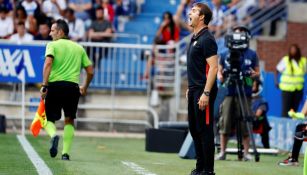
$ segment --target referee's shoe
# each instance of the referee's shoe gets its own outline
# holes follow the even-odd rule
[[[215,173],[213,172],[199,171],[195,169],[193,170],[192,171],[190,175],[215,175]]]
[[[56,157],[56,156],[58,152],[58,148],[59,136],[57,135],[51,138],[51,146],[49,150],[50,154],[50,155],[52,158]]]

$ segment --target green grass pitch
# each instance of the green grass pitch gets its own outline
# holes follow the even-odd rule
[[[137,175],[137,173],[127,166],[122,163],[123,161],[132,162],[152,173],[159,175],[187,175],[194,168],[195,160],[188,160],[182,159],[176,154],[154,153],[144,151],[145,143],[144,139],[118,138],[76,137],[75,137],[70,158],[72,161],[64,161],[60,160],[62,141],[60,138],[59,153],[56,158],[50,158],[48,150],[49,146],[49,138],[46,136],[40,136],[36,138],[28,135],[27,138],[36,151],[55,175]],[[277,165],[277,162],[287,157],[285,154],[276,156],[261,155],[260,162],[240,162],[236,160],[236,155],[228,155],[227,161],[215,161],[215,169],[217,175],[301,175],[303,171],[303,160],[301,155],[299,167],[282,167]],[[37,174],[36,170],[27,156],[14,134],[0,134],[0,175],[33,175]]]

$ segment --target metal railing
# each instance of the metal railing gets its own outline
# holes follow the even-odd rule
[[[80,42],[81,45],[85,47],[91,60],[93,61],[95,69],[95,76],[91,84],[91,87],[111,89],[112,88],[118,89],[135,90],[147,90],[147,82],[142,79],[145,69],[147,63],[147,59],[145,54],[147,50],[152,50],[152,46],[148,45],[134,44],[106,43]]]
[[[285,17],[287,13],[287,7],[288,7],[287,3],[283,0],[281,2],[271,7],[267,8],[267,7],[263,9],[251,16],[252,20],[249,27],[252,35],[257,33],[264,25],[267,21],[271,21],[275,20],[279,18]]]
[[[115,103],[116,92],[123,89],[125,90],[142,91],[146,93],[145,97],[149,99],[150,89],[150,79],[146,81],[142,79],[149,57],[146,57],[144,53],[152,50],[152,45],[130,44],[108,43],[100,43],[80,42],[81,45],[84,46],[87,51],[89,56],[92,60],[97,58],[93,57],[94,54],[94,50],[100,50],[102,54],[101,57],[94,61],[95,63],[95,77],[90,86],[92,88],[105,88],[111,92],[110,99],[111,99],[109,105],[86,103],[79,105],[79,109],[92,110],[112,111],[112,115],[110,119],[101,119],[86,117],[88,118],[78,118],[78,121],[96,121],[114,123],[125,123],[129,124],[133,123],[138,124],[143,124],[150,127],[158,127],[159,118],[156,111],[149,105],[149,100],[147,100],[148,103],[140,105],[119,105]],[[132,111],[147,112],[148,114],[146,121],[138,120],[130,120],[120,119],[120,120],[113,118],[113,113],[116,111]],[[6,100],[0,102],[0,106],[12,106],[17,107],[19,106],[23,109],[21,115],[25,119],[25,112],[24,110],[26,106],[36,106],[39,104],[37,103],[26,102],[24,97],[20,103],[20,97]],[[46,43],[35,42],[27,43],[20,45],[15,45],[9,42],[4,41],[2,44],[10,43],[11,47],[11,52],[13,53],[16,46],[29,47],[44,47]],[[43,55],[35,55],[34,58],[30,59],[37,61],[44,57]],[[156,46],[160,49],[169,49],[169,46]],[[102,53],[107,50],[107,55]],[[19,91],[14,92],[20,94],[20,88]],[[31,53],[30,56],[34,56]],[[14,116],[10,117],[14,119]]]
[[[143,106],[117,106],[107,105],[95,104],[91,104],[85,103],[87,104],[80,104],[78,105],[78,109],[93,110],[108,110],[129,111],[139,111],[148,112],[151,114],[152,118],[153,124],[149,123],[150,120],[149,117],[147,121],[133,120],[117,120],[97,118],[86,117],[78,118],[77,121],[86,122],[107,122],[111,123],[116,122],[114,123],[135,124],[142,124],[148,127],[151,127],[158,128],[159,120],[158,114],[157,113],[154,109],[150,107],[145,105]],[[22,102],[12,101],[0,101],[0,105],[3,106],[18,107],[23,105]],[[25,107],[36,107],[40,104],[37,102],[26,102],[24,103]],[[8,119],[22,119],[16,115],[14,116],[8,116]],[[26,120],[30,120],[34,119],[30,116],[25,117]]]
[[[278,3],[271,7],[265,7],[262,9],[256,9],[259,10],[258,12],[254,11],[248,12],[253,15],[250,16],[251,20],[251,21],[246,24],[250,29],[252,35],[256,34],[264,25],[267,21],[271,21],[284,17],[287,13],[287,4],[285,0],[280,0],[282,1]],[[231,8],[224,12],[224,16],[229,16],[234,10],[239,11],[240,11],[240,7],[241,9],[245,2],[244,0],[243,0]],[[222,33],[226,33],[230,31],[236,24],[237,23],[231,23],[230,25],[226,26]],[[240,23],[244,22],[240,20],[239,23]]]
[[[152,81],[153,81],[156,87],[160,87],[162,91],[167,90],[171,92],[171,96],[175,95],[176,99],[181,98],[176,95],[180,92],[180,87],[177,86],[180,82],[181,77],[179,72],[176,68],[180,66],[179,58],[186,53],[186,47],[189,37],[176,44],[168,45],[158,45],[155,47],[159,52],[154,66],[158,70],[154,74],[146,79],[143,78],[147,63],[151,59],[151,53],[153,48],[152,45],[134,44],[108,43],[80,42],[80,43],[86,50],[90,58],[95,63],[95,76],[90,86],[91,88],[106,89],[110,92],[110,105],[92,104],[87,103],[79,105],[79,109],[94,110],[108,110],[112,111],[110,122],[121,122],[113,118],[113,112],[121,110],[128,111],[137,111],[148,112],[153,118],[153,127],[157,127],[158,125],[159,118],[156,112],[149,104],[149,100],[151,88],[150,86]],[[145,92],[148,103],[141,106],[122,106],[115,104],[116,93],[121,90],[130,91],[141,91]],[[6,101],[0,101],[0,106],[25,106],[36,106],[38,103],[29,103],[25,101],[21,102],[16,102],[17,97]],[[44,47],[48,42],[43,43],[34,41],[30,43],[25,43],[21,46],[39,46]],[[41,55],[37,55],[33,60],[39,60],[45,56]],[[81,117],[79,120],[93,121],[98,119],[96,118],[89,119],[91,118],[81,119]],[[1,43],[12,43],[10,42],[4,41]],[[15,91],[15,94],[20,93],[20,91]],[[176,111],[179,107],[176,103]],[[147,122],[147,127],[151,122]],[[126,123],[132,122],[127,120]]]

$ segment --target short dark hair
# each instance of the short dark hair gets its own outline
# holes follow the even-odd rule
[[[192,6],[196,6],[200,8],[199,16],[200,15],[204,15],[204,24],[208,25],[212,18],[212,12],[208,5],[203,3],[197,2],[199,3],[196,3]]]
[[[104,8],[100,6],[95,9],[96,11],[101,10],[102,10],[103,12]]]
[[[67,8],[66,7],[65,12],[70,14],[73,15],[74,15],[74,10],[71,8]]]
[[[17,24],[17,26],[25,26],[25,23],[23,21],[19,21]]]
[[[50,30],[51,26],[51,23],[50,22],[46,20],[47,21],[42,21],[39,25],[39,26],[43,25],[47,25]]]
[[[67,37],[69,32],[69,28],[68,25],[65,20],[61,19],[56,20],[55,22],[57,25],[57,29],[62,30],[63,31],[65,36]]]
[[[8,13],[8,9],[4,6],[0,6],[0,13],[3,12],[4,13]]]

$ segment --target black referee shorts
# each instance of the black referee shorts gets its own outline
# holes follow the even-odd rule
[[[57,81],[59,82],[55,82],[49,83],[47,95],[45,101],[45,108],[46,112],[47,120],[53,122],[61,119],[61,112],[63,108],[64,112],[65,117],[69,117],[75,119],[78,105],[79,98],[80,96],[79,85],[75,83],[64,81]]]

